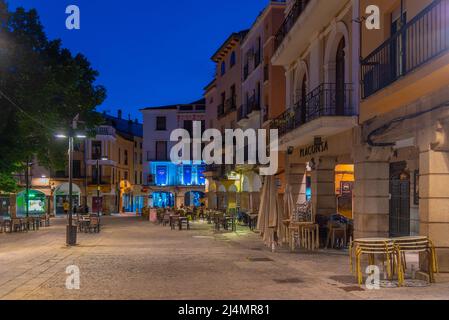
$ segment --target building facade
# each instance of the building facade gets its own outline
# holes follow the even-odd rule
[[[246,30],[235,33],[232,33],[217,51],[213,55],[211,59],[215,64],[215,78],[205,89],[205,96],[207,108],[207,116],[210,127],[221,131],[223,138],[226,129],[237,128],[237,112],[242,103],[241,89],[242,87],[242,58],[241,43],[248,31]],[[231,165],[213,165],[207,167],[206,176],[207,180],[206,184],[207,202],[209,208],[226,210],[231,209],[235,210],[240,204],[238,203],[239,199],[237,195],[242,184],[241,177],[235,171],[235,167]]]
[[[116,118],[103,113],[103,124],[95,128],[96,136],[85,139],[75,139],[72,166],[72,177],[73,203],[78,209],[87,205],[90,212],[106,214],[141,211],[145,203],[145,197],[141,187],[143,178],[142,169],[142,125],[137,120],[123,119],[120,110]],[[36,160],[31,162],[28,169],[29,195],[28,214],[47,214],[55,216],[64,214],[63,203],[69,199],[69,176],[68,168],[61,170],[43,168]],[[26,172],[17,175],[18,183],[23,190],[16,195],[9,196],[9,201],[6,201],[7,197],[2,197],[2,204],[9,206],[8,210],[2,210],[3,214],[22,216],[26,215],[25,189],[26,185]]]
[[[338,212],[353,218],[354,159],[352,151],[352,142],[358,122],[358,115],[359,49],[360,36],[358,31],[360,27],[356,21],[359,15],[358,6],[353,7],[354,1],[341,0],[329,1],[287,1],[284,21],[275,38],[275,51],[271,63],[284,67],[286,79],[286,107],[284,112],[271,122],[271,128],[279,130],[280,142],[280,150],[285,160],[285,183],[291,188],[296,204],[302,204],[310,200],[315,215],[325,218]]]
[[[426,235],[435,243],[442,271],[449,271],[449,188],[449,146],[448,141],[449,107],[449,52],[449,0],[423,1],[379,1],[375,4],[381,9],[381,30],[369,30],[362,28],[361,74],[362,86],[360,110],[360,126],[354,148],[356,181],[355,198],[355,233],[356,237],[375,236],[393,236]],[[369,5],[369,1],[360,0],[361,11]]]
[[[190,104],[185,104],[146,108],[141,110],[144,120],[144,136],[143,153],[145,157],[143,172],[146,192],[149,196],[148,206],[161,208],[188,206],[200,207],[204,203],[205,173],[205,165],[201,159],[193,159],[177,163],[171,162],[170,153],[176,142],[170,140],[171,133],[178,128],[182,128],[188,131],[193,138],[193,122],[201,123],[202,134],[206,127],[206,107],[204,99]]]

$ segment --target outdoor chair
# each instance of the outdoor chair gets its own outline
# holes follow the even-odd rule
[[[378,239],[374,238],[370,239],[359,239],[350,244],[350,261],[352,273],[354,271],[352,258],[354,249],[355,263],[355,272],[359,286],[363,284],[363,272],[361,262],[363,254],[368,256],[368,265],[375,265],[375,260],[376,256],[383,257],[382,264],[386,270],[387,277],[390,281],[393,280],[393,275],[396,273],[398,277],[398,285],[402,286],[404,282],[404,276],[402,268],[401,257],[398,248],[391,239]]]
[[[11,220],[2,218],[0,221],[0,232],[11,232],[12,230],[11,224]]]
[[[170,215],[171,214],[167,213],[163,215],[162,221],[162,225],[165,226],[169,225],[171,222]]]
[[[341,240],[339,247],[344,249],[347,245],[347,226],[344,224],[338,222],[330,221],[328,223],[327,234],[326,249],[327,247],[328,249],[330,244],[330,248],[335,248],[338,239]]]
[[[401,260],[401,267],[404,275],[407,269],[406,253],[416,253],[425,255],[427,264],[427,270],[430,282],[433,283],[435,282],[435,274],[439,272],[438,267],[437,254],[436,256],[435,248],[431,240],[426,237],[404,237],[400,238],[396,238],[392,239],[398,250],[400,254]]]
[[[93,232],[98,233],[100,232],[100,221],[99,217],[95,216],[91,216],[90,221],[90,222],[87,228],[88,228],[89,232]]]
[[[180,227],[180,217],[179,215],[175,215],[170,217],[170,222],[171,230],[175,230],[175,229]]]
[[[318,250],[320,246],[319,233],[319,225],[317,224],[311,224],[307,225],[303,225],[301,231],[302,247],[307,250],[314,251],[314,250]]]

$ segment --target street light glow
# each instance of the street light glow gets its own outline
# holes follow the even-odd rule
[[[68,137],[66,135],[62,134],[59,134],[55,135],[56,138],[61,139],[65,139]]]
[[[78,134],[77,133],[76,138],[81,139],[85,139],[88,137],[86,135],[82,134]]]

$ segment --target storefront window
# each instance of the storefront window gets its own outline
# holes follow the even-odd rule
[[[162,192],[156,192],[152,194],[153,202],[153,207],[157,208],[161,208],[174,207],[174,196],[172,193]]]
[[[44,193],[34,190],[29,190],[28,203],[28,211],[29,215],[42,215],[46,213],[46,197]],[[26,215],[26,193],[27,192],[23,191],[17,195],[17,215],[22,217]]]
[[[199,185],[205,185],[206,182],[204,174],[205,170],[205,166],[198,166],[197,170],[198,182]]]
[[[167,179],[168,181],[168,170],[166,166],[157,166],[156,171],[156,185],[161,186],[165,186],[168,184]]]
[[[183,184],[186,185],[192,185],[192,166],[189,166],[187,165],[183,167]]]

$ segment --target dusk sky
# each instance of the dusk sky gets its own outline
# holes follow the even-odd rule
[[[80,52],[86,55],[93,65],[101,73],[97,83],[106,86],[108,98],[99,109],[115,115],[117,109],[123,109],[124,115],[130,113],[132,118],[140,117],[139,108],[176,103],[186,103],[202,98],[203,88],[213,79],[214,67],[210,57],[231,32],[249,28],[268,0],[194,0],[182,0],[166,1],[144,0],[113,1],[103,0],[9,0],[11,10],[18,6],[37,9],[49,38],[62,38],[64,46],[69,48],[73,52]],[[66,15],[65,8],[72,4],[78,5],[81,12],[81,30],[67,30],[65,26]]]

